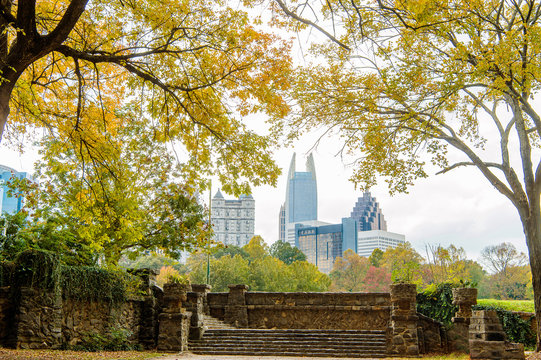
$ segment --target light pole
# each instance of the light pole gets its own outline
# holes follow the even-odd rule
[[[207,247],[207,282],[206,280],[207,285],[210,285],[210,232],[208,236]],[[212,182],[213,181],[209,180],[209,212],[208,219],[209,227],[210,231],[212,229],[211,216],[211,211],[212,191]]]

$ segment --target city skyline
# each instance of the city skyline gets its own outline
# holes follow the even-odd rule
[[[464,168],[455,170],[451,173],[434,176],[438,169],[428,168],[429,177],[425,179],[418,179],[408,194],[400,193],[390,197],[386,185],[382,181],[371,189],[372,194],[377,197],[392,231],[405,234],[409,242],[424,256],[424,244],[440,244],[445,247],[451,244],[463,247],[471,259],[477,259],[482,248],[506,241],[516,246],[519,251],[527,252],[524,237],[516,210],[473,169]],[[352,171],[351,167],[343,164],[350,162],[337,157],[337,145],[324,143],[314,150],[311,139],[306,139],[294,147],[281,149],[275,153],[274,157],[278,165],[283,169],[276,188],[265,186],[254,188],[252,194],[257,199],[255,233],[262,236],[267,243],[271,244],[278,239],[278,215],[280,207],[283,203],[286,186],[286,171],[293,151],[303,157],[312,150],[317,158],[318,168],[326,169],[318,172],[318,189],[330,189],[319,193],[319,219],[330,223],[339,222],[341,218],[348,215],[356,200],[363,192],[355,189],[353,183],[348,181]],[[27,152],[22,155],[3,144],[0,147],[0,163],[20,171],[33,172],[33,162],[38,159],[37,151],[30,146],[26,148]]]

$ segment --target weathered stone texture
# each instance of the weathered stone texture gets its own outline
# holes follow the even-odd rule
[[[452,288],[453,300],[453,304],[458,306],[458,310],[454,317],[452,318],[453,326],[448,332],[449,338],[449,346],[451,351],[463,352],[468,353],[469,351],[469,344],[468,339],[470,320],[472,313],[472,306],[477,303],[477,289],[471,288]]]
[[[59,348],[62,342],[62,299],[59,291],[52,291],[40,290],[28,287],[21,287],[19,291],[20,300],[15,319],[16,345],[17,348],[30,349]]]
[[[418,318],[416,310],[416,286],[412,284],[392,284],[391,289],[390,298],[392,306],[391,315],[391,320],[392,336],[389,351],[391,355],[410,356],[408,357],[418,356],[420,352],[418,333]]]
[[[420,353],[445,353],[448,351],[447,336],[446,330],[442,323],[439,322],[421,314],[417,314],[419,318],[418,323],[418,330]]]
[[[189,286],[178,284],[165,284],[164,289],[164,306],[159,316],[159,331],[157,349],[161,351],[173,352],[186,351],[187,347],[192,313],[185,310],[181,305],[187,301],[187,291],[190,290]]]
[[[209,308],[209,315],[215,318],[219,319],[223,321],[225,318],[225,310],[227,306],[228,300],[228,293],[207,293],[207,300]]]
[[[10,333],[10,328],[11,330],[13,325],[14,319],[14,310],[10,300],[10,287],[8,286],[6,287],[0,287],[0,344],[5,344],[9,341]]]
[[[488,360],[495,359],[517,359],[521,360],[525,359],[524,348],[522,344],[511,343],[506,341],[503,329],[496,312],[491,310],[479,310],[473,312],[469,328],[469,341],[470,359],[477,359]]]

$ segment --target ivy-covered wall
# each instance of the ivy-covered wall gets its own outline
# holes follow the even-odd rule
[[[131,343],[150,348],[155,346],[157,337],[155,325],[162,306],[155,295],[159,288],[152,288],[152,282],[148,272],[132,273],[121,271],[108,271],[103,269],[90,267],[72,267],[62,265],[54,254],[34,250],[21,253],[14,263],[0,263],[0,345],[8,347],[29,348],[55,348],[75,346],[96,335],[123,332]]]

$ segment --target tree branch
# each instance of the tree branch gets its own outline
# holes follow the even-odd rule
[[[351,50],[350,48],[335,37],[319,26],[315,23],[307,19],[301,17],[289,10],[282,0],[275,0],[276,2],[284,12],[285,14],[294,19],[306,25],[308,25],[316,29],[327,37],[334,42],[343,48],[349,51]]]
[[[471,162],[459,162],[443,169],[440,171],[436,173],[436,175],[443,174],[452,170],[459,167],[466,166],[477,166],[475,163]],[[484,163],[488,167],[492,167],[497,168],[503,171],[503,168],[501,164],[489,162]]]

